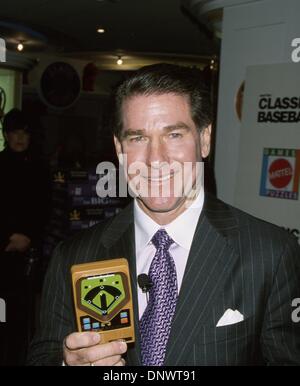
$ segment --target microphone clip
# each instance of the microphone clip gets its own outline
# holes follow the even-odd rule
[[[149,275],[144,274],[140,274],[138,277],[138,284],[141,289],[143,293],[145,293],[149,292],[152,286],[152,284],[148,276]]]

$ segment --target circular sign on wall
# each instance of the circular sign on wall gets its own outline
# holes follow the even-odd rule
[[[71,106],[78,98],[80,94],[81,85],[80,78],[77,72],[69,63],[63,62],[54,62],[45,69],[41,77],[40,84],[40,90],[41,96],[45,103],[51,107],[59,109],[64,109]]]
[[[272,185],[276,188],[278,189],[282,189],[288,186],[293,176],[293,170],[292,166],[288,160],[281,158],[279,158],[272,162],[269,168],[269,180]]]

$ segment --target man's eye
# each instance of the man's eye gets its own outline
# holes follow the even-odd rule
[[[175,133],[170,133],[169,136],[169,138],[173,139],[182,138],[182,134],[180,133],[173,132]]]
[[[134,136],[136,137],[131,137],[130,140],[130,142],[140,142],[144,140],[144,137],[142,136]]]

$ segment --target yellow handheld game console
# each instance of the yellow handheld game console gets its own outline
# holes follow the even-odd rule
[[[107,260],[97,262],[74,265],[71,269],[74,300],[78,330],[81,332],[94,331],[101,333],[101,343],[122,339],[128,343],[135,342],[133,307],[129,268],[127,260],[123,258]]]

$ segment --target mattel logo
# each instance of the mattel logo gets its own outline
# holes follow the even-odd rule
[[[293,175],[293,168],[290,162],[287,160],[283,158],[279,158],[272,162],[272,163],[269,168],[269,178],[271,185],[278,189],[282,189],[287,187],[292,179]]]
[[[300,163],[300,150],[292,149],[283,149],[265,148],[264,150],[262,168],[260,191],[260,195],[270,197],[297,200],[299,191]]]

